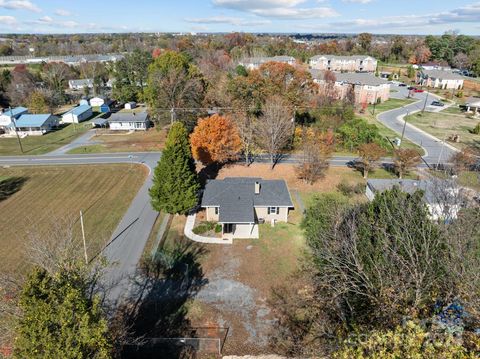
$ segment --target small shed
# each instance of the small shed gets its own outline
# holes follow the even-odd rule
[[[105,104],[101,104],[103,105],[99,106],[99,111],[102,113],[108,113],[110,112],[110,108],[109,105]]]
[[[80,100],[79,104],[80,106],[85,105],[89,105],[89,103],[88,99],[84,98]]]
[[[104,104],[106,103],[105,99],[100,97],[95,97],[91,99],[90,100],[90,105],[93,107],[99,107]]]
[[[93,115],[91,106],[87,105],[81,105],[76,107],[62,115],[62,122],[65,123],[79,123],[88,119]]]
[[[125,103],[124,108],[130,110],[131,110],[137,107],[137,106],[136,102],[133,101]]]

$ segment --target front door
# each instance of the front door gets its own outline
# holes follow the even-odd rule
[[[222,226],[224,226],[223,231],[224,234],[232,234],[234,231],[234,224],[230,223],[226,223]]]

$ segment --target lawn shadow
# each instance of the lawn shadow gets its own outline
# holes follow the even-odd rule
[[[27,177],[10,177],[3,180],[0,180],[0,201],[2,201],[8,198],[12,195],[21,190],[21,189],[25,183],[29,178]]]
[[[188,300],[194,297],[201,287],[207,283],[200,262],[201,257],[206,254],[205,247],[190,241],[178,243],[171,249],[161,249],[153,258],[149,257],[143,260],[135,277],[135,283],[131,291],[130,299],[122,309],[122,314],[124,325],[128,332],[127,339],[122,351],[122,358],[146,358],[155,357],[184,358],[194,348],[178,338],[194,338],[196,335],[187,316],[188,312]]]

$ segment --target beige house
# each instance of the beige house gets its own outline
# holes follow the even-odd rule
[[[352,56],[321,55],[313,56],[309,61],[310,68],[324,71],[328,70],[332,71],[347,72],[375,72],[377,67],[377,61],[374,57],[360,55]]]
[[[462,89],[464,84],[464,79],[461,75],[454,73],[450,71],[442,70],[423,70],[417,73],[417,84],[428,87],[444,89]]]
[[[222,238],[259,238],[258,223],[269,223],[273,226],[277,222],[287,222],[289,211],[294,208],[288,188],[284,180],[264,180],[260,178],[236,177],[219,180],[211,180],[207,182],[203,195],[201,207],[206,209],[206,221],[214,221],[222,224]]]
[[[336,79],[334,86],[338,99],[344,99],[352,88],[352,86],[355,96],[355,103],[360,104],[372,104],[387,101],[390,97],[390,85],[387,80],[376,77],[370,73],[338,73],[334,73]],[[315,82],[322,86],[326,86],[324,79],[325,72],[319,70],[311,69],[310,72]]]

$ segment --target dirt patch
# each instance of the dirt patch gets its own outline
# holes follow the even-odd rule
[[[219,172],[217,178],[222,179],[226,177],[260,177],[264,179],[285,179],[290,190],[295,189],[302,192],[327,192],[334,191],[339,183],[343,180],[353,183],[357,183],[362,180],[360,174],[348,168],[330,167],[326,172],[324,177],[312,185],[308,184],[297,178],[295,170],[295,165],[287,164],[282,164],[276,165],[273,170],[269,164],[253,164],[249,167],[237,163],[232,165],[224,166]]]

